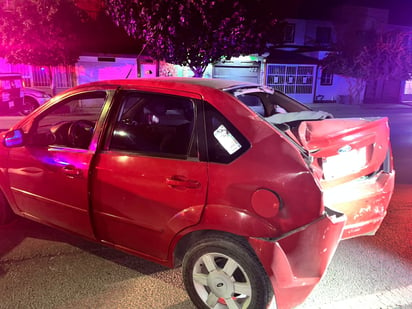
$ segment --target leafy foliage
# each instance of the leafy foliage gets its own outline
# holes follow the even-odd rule
[[[130,1],[117,0],[105,0],[108,13],[117,25],[124,27],[129,35],[145,42],[145,53],[157,59],[180,65],[189,66],[196,76],[201,76],[209,63],[214,63],[225,57],[238,56],[242,54],[259,53],[265,52],[267,42],[274,42],[279,39],[280,23],[266,6],[270,4],[270,0],[137,0]]]
[[[322,63],[323,68],[331,72],[347,77],[350,94],[349,99],[350,103],[360,103],[363,99],[363,94],[367,83],[388,80],[406,80],[411,78],[410,72],[412,72],[412,53],[408,43],[412,37],[410,32],[396,31],[381,33],[371,30],[355,34],[351,28],[342,30],[343,35],[338,43],[337,51],[329,53]]]
[[[54,66],[62,64],[74,64],[78,59],[81,48],[81,43],[80,39],[82,31],[82,25],[86,22],[87,16],[75,6],[72,0],[25,0],[17,3],[14,11],[4,11],[0,12],[0,56],[5,57],[9,63],[21,63],[46,66]]]
[[[405,80],[410,78],[410,72],[412,72],[412,55],[411,51],[408,47],[408,40],[412,37],[410,32],[392,31],[380,34],[372,33],[367,34],[369,37],[365,44],[356,46],[347,41],[348,47],[339,48],[338,52],[330,53],[324,60],[323,65],[325,68],[336,73],[365,80],[381,80],[396,79]]]
[[[364,67],[367,72],[365,79],[382,80],[396,79],[405,80],[411,77],[410,73],[412,72],[412,52],[408,46],[408,42],[412,37],[412,32],[391,31],[378,36],[374,42],[364,47],[358,57],[358,61],[362,67]]]

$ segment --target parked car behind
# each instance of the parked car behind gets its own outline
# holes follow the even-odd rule
[[[43,91],[32,88],[23,87],[23,84],[21,74],[17,73],[0,73],[0,113],[5,114],[16,113],[26,115],[32,112],[36,108],[44,103],[52,97],[49,94]]]
[[[22,115],[27,115],[33,111],[35,109],[46,102],[51,98],[51,95],[43,91],[37,89],[25,87],[23,89],[22,87],[23,97],[23,105],[21,111]]]
[[[182,266],[183,278],[189,296],[198,308],[290,308],[302,302],[321,279],[340,240],[375,233],[384,218],[394,187],[394,175],[387,118],[333,119],[330,114],[311,110],[283,94],[259,85],[225,80],[185,78],[157,78],[98,82],[78,86],[53,98],[6,132],[0,134],[0,222],[8,223],[15,214],[78,234],[84,237],[170,267]]]
[[[22,79],[21,75],[17,73],[0,73],[0,113],[3,114],[7,113],[10,111],[18,110],[21,108],[23,101],[23,94],[21,90],[23,86]]]

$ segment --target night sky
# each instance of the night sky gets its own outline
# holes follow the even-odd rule
[[[279,3],[275,4],[275,11],[276,9],[276,5],[286,12],[287,15],[294,15],[289,17],[312,18],[317,19],[329,19],[329,14],[332,7],[344,4],[389,9],[390,12],[389,17],[389,23],[395,24],[408,25],[412,26],[412,0],[309,0],[288,0],[286,6],[283,2],[280,6]]]

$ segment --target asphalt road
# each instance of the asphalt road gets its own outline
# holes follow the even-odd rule
[[[138,258],[104,247],[38,224],[21,219],[10,225],[0,228],[0,308],[95,308],[184,309],[194,308],[185,292],[179,269],[170,270]],[[333,112],[337,116],[388,116],[390,120],[391,132],[397,178],[396,188],[387,215],[377,235],[370,237],[362,237],[341,242],[325,276],[306,301],[297,309],[320,308],[347,309],[412,308],[412,180],[410,152],[412,148],[412,107],[404,106],[357,106],[323,105],[318,108]],[[0,128],[3,123],[0,118]]]

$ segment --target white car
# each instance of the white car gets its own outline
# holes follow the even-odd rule
[[[43,91],[32,88],[22,88],[23,96],[23,104],[20,112],[25,115],[29,114],[30,113],[39,106],[44,104],[46,102],[51,98],[51,95]]]

